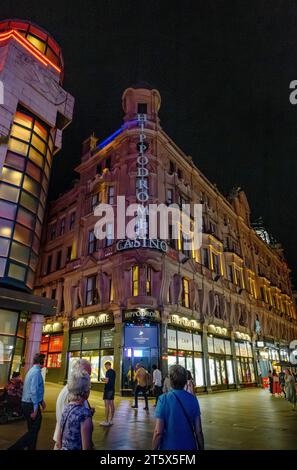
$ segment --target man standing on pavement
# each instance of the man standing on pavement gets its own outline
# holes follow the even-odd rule
[[[153,372],[153,388],[154,394],[156,398],[155,407],[157,406],[158,399],[159,397],[162,393],[162,376],[161,372],[155,364],[152,366]]]
[[[137,385],[136,384],[135,395],[135,404],[131,407],[137,410],[138,406],[138,396],[140,392],[142,392],[145,400],[145,406],[144,410],[148,410],[148,399],[147,395],[148,377],[149,379],[148,371],[141,365],[143,364],[137,364],[136,367],[136,371],[135,378]]]
[[[116,374],[112,367],[111,362],[107,361],[105,364],[106,371],[104,392],[103,397],[105,404],[105,421],[101,423],[100,422],[101,426],[109,426],[113,425],[113,421],[115,409],[114,405],[115,387]]]
[[[44,411],[46,406],[44,400],[44,381],[41,373],[41,369],[44,364],[45,355],[39,353],[34,356],[33,365],[26,375],[24,383],[22,398],[22,408],[23,414],[27,422],[28,431],[13,445],[7,450],[36,450],[36,447],[38,435],[41,425],[42,420],[41,407]]]

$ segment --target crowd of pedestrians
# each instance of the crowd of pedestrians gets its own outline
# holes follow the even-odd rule
[[[142,363],[138,363],[133,374],[133,380],[135,385],[133,409],[138,410],[138,397],[142,393],[145,404],[144,411],[149,409],[148,396],[150,392],[155,396],[156,422],[152,440],[152,448],[163,450],[204,450],[204,440],[202,431],[199,404],[195,394],[195,386],[191,373],[179,365],[170,366],[169,374],[162,381],[162,373],[156,364],[152,366],[152,376]],[[79,359],[73,366],[67,383],[60,392],[56,401],[56,424],[53,437],[54,445],[53,450],[91,450],[95,448],[92,439],[94,410],[88,400],[91,387],[91,363],[85,359]],[[44,399],[44,379],[42,375],[42,370],[44,363],[44,354],[35,354],[33,365],[26,375],[24,385],[18,373],[14,374],[7,387],[7,391],[13,397],[18,395],[21,411],[26,420],[27,426],[27,432],[16,441],[8,450],[35,450],[42,421],[42,412],[46,407]],[[107,427],[112,426],[115,412],[114,400],[115,392],[116,373],[112,368],[111,362],[105,362],[105,370],[103,399],[105,406],[105,421],[101,422],[101,426]]]
[[[292,404],[292,410],[296,411],[297,393],[297,376],[291,370],[287,368],[288,369],[282,370],[278,375],[274,368],[273,371],[269,370],[268,379],[269,377],[269,390],[271,395],[277,397],[281,397],[285,398],[288,402]]]

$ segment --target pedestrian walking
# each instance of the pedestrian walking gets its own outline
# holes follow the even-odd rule
[[[279,382],[279,376],[277,374],[276,370],[273,370],[273,394],[275,397],[279,397],[281,393],[281,390]]]
[[[284,395],[284,398],[286,398],[285,387],[285,373],[282,369],[281,372],[279,374],[279,382],[281,390]]]
[[[194,380],[190,371],[188,370],[186,371],[187,375],[187,382],[185,386],[185,390],[193,395],[195,395],[195,385]]]
[[[162,393],[162,376],[161,372],[158,368],[157,365],[154,364],[152,367],[153,371],[153,392],[156,399],[154,407],[155,405],[156,407],[158,400],[159,397]]]
[[[62,415],[57,438],[57,448],[61,450],[92,450],[93,446],[92,441],[92,433],[93,429],[92,416],[92,411],[85,407],[85,401],[88,400],[90,389],[90,376],[86,370],[79,369],[71,373],[68,383],[69,402],[65,407]]]
[[[156,410],[156,422],[153,436],[152,445],[152,450],[204,450],[204,439],[202,430],[199,404],[197,398],[190,393],[186,392],[184,388],[187,382],[187,376],[186,369],[179,365],[172,365],[169,370],[169,374],[172,390],[167,393],[160,396],[158,402]]]
[[[171,390],[171,386],[170,381],[168,374],[167,374],[164,379],[162,392],[165,393],[166,393]]]
[[[41,373],[41,369],[44,364],[45,355],[39,353],[34,356],[33,365],[26,375],[23,388],[22,399],[22,411],[27,423],[27,432],[14,444],[7,450],[35,450],[37,442],[38,436],[42,421],[41,407],[44,411],[46,406],[44,399],[44,381]]]
[[[135,390],[135,402],[132,408],[137,409],[138,407],[138,397],[139,393],[142,393],[144,397],[145,401],[145,406],[144,410],[148,410],[148,402],[147,391],[149,379],[149,375],[147,370],[143,367],[144,366],[140,363],[136,365],[136,369],[135,378],[137,384]]]
[[[66,406],[69,402],[69,389],[67,383],[63,388],[58,396],[56,403],[56,425],[53,437],[55,443],[54,450],[58,450],[57,446],[58,434],[61,420],[63,412]],[[87,372],[90,377],[91,373],[91,365],[89,361],[85,359],[78,359],[73,366],[71,374],[77,375],[78,370],[82,370]],[[93,416],[95,412],[95,408],[91,408],[88,400],[85,400],[84,404],[85,408],[91,410]]]
[[[272,395],[273,392],[273,375],[271,370],[270,369],[268,373],[269,383],[269,390]]]
[[[296,385],[295,380],[290,370],[286,368],[285,375],[285,381],[286,399],[292,404],[292,408],[295,412],[296,408]]]
[[[115,388],[116,373],[112,368],[111,362],[107,361],[105,364],[106,371],[104,392],[103,394],[103,398],[105,405],[105,421],[99,424],[103,426],[109,426],[113,425],[113,421],[115,410],[114,404]]]

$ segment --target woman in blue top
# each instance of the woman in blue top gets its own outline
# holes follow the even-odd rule
[[[65,450],[92,450],[92,432],[93,428],[92,423],[92,410],[85,407],[85,400],[88,399],[90,391],[90,377],[86,370],[79,369],[74,373],[71,374],[68,384],[69,395],[68,396],[69,402],[65,407],[61,419],[59,432],[56,445],[58,449]]]
[[[198,401],[195,396],[184,390],[187,380],[187,373],[186,369],[179,365],[170,366],[169,375],[172,390],[167,393],[160,396],[158,402],[156,410],[156,423],[153,436],[152,447],[153,450],[204,450],[204,439],[201,424],[200,409]]]

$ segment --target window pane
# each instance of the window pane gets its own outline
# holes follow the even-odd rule
[[[20,170],[23,171],[25,167],[25,159],[19,155],[8,152],[5,159],[5,164],[6,164],[12,167]]]
[[[20,224],[24,225],[30,229],[33,229],[35,223],[35,219],[34,215],[26,210],[19,207],[17,216],[17,220]]]
[[[82,334],[80,333],[72,333],[70,339],[70,344],[69,349],[70,351],[74,351],[81,350],[81,346]]]
[[[47,135],[48,135],[47,131],[41,124],[36,121],[35,120],[34,126],[34,130],[42,139],[46,141],[47,139]]]
[[[15,279],[22,281],[24,281],[26,272],[26,269],[13,263],[9,263],[9,267],[8,276]]]
[[[2,176],[2,180],[14,185],[19,186],[21,182],[23,174],[15,170],[10,169],[6,167],[3,167]]]
[[[8,257],[8,252],[10,244],[10,240],[8,239],[6,239],[0,238],[0,256]]]
[[[43,53],[45,52],[45,50],[46,44],[42,41],[34,36],[33,36],[30,34],[27,35],[27,40],[32,43],[35,47]]]
[[[23,143],[12,138],[10,138],[9,141],[8,145],[8,149],[12,151],[26,156],[27,154],[28,148],[28,144]]]
[[[31,160],[35,163],[41,168],[43,167],[43,160],[42,156],[35,150],[36,149],[30,148],[29,155],[30,160]]]
[[[28,269],[27,279],[26,284],[29,288],[33,289],[34,285],[35,273],[30,269]]]
[[[29,248],[25,247],[25,246],[15,242],[12,242],[10,254],[10,258],[14,259],[16,261],[27,264],[29,260],[30,250]]]
[[[38,200],[34,198],[28,194],[22,191],[20,202],[21,205],[35,213],[36,213],[38,205]]]
[[[13,220],[15,217],[16,210],[17,206],[15,204],[7,203],[9,202],[0,201],[0,217],[2,217]]]
[[[45,165],[44,171],[48,179],[49,179],[50,171],[50,169],[47,163]]]
[[[34,180],[27,176],[25,176],[23,184],[23,188],[34,195],[34,196],[38,197],[40,191],[40,187],[39,184],[34,181]]]
[[[14,234],[13,236],[14,240],[18,241],[24,244],[29,246],[31,243],[32,236],[32,232],[24,227],[23,227],[18,224],[16,224],[15,227]]]
[[[99,348],[100,334],[100,330],[95,330],[91,331],[87,331],[83,332],[82,347],[85,350],[93,349],[97,349]]]
[[[32,250],[30,260],[30,266],[35,273],[36,269],[38,261],[38,257]]]
[[[18,202],[19,192],[20,191],[19,188],[13,187],[8,185],[4,183],[0,183],[0,198],[10,201],[14,202]]]
[[[31,130],[25,129],[19,126],[20,125],[13,124],[11,132],[11,135],[25,141],[25,142],[29,142],[30,140],[31,134]]]
[[[22,113],[18,112],[17,112],[14,118],[14,122],[18,123],[29,128],[32,128],[33,121],[32,118]]]
[[[0,258],[0,277],[4,277],[5,270],[6,266],[6,259],[2,258]]]
[[[13,222],[10,221],[5,219],[0,219],[0,236],[8,238],[11,237],[12,232],[13,228]]]
[[[59,65],[59,60],[58,58],[50,48],[48,46],[46,53],[46,55],[54,64]]]
[[[41,173],[40,169],[35,166],[35,165],[28,161],[26,169],[26,173],[36,180],[36,181],[40,182],[41,180]]]
[[[46,144],[37,136],[33,134],[31,144],[35,147],[43,154],[45,154],[46,148]]]

